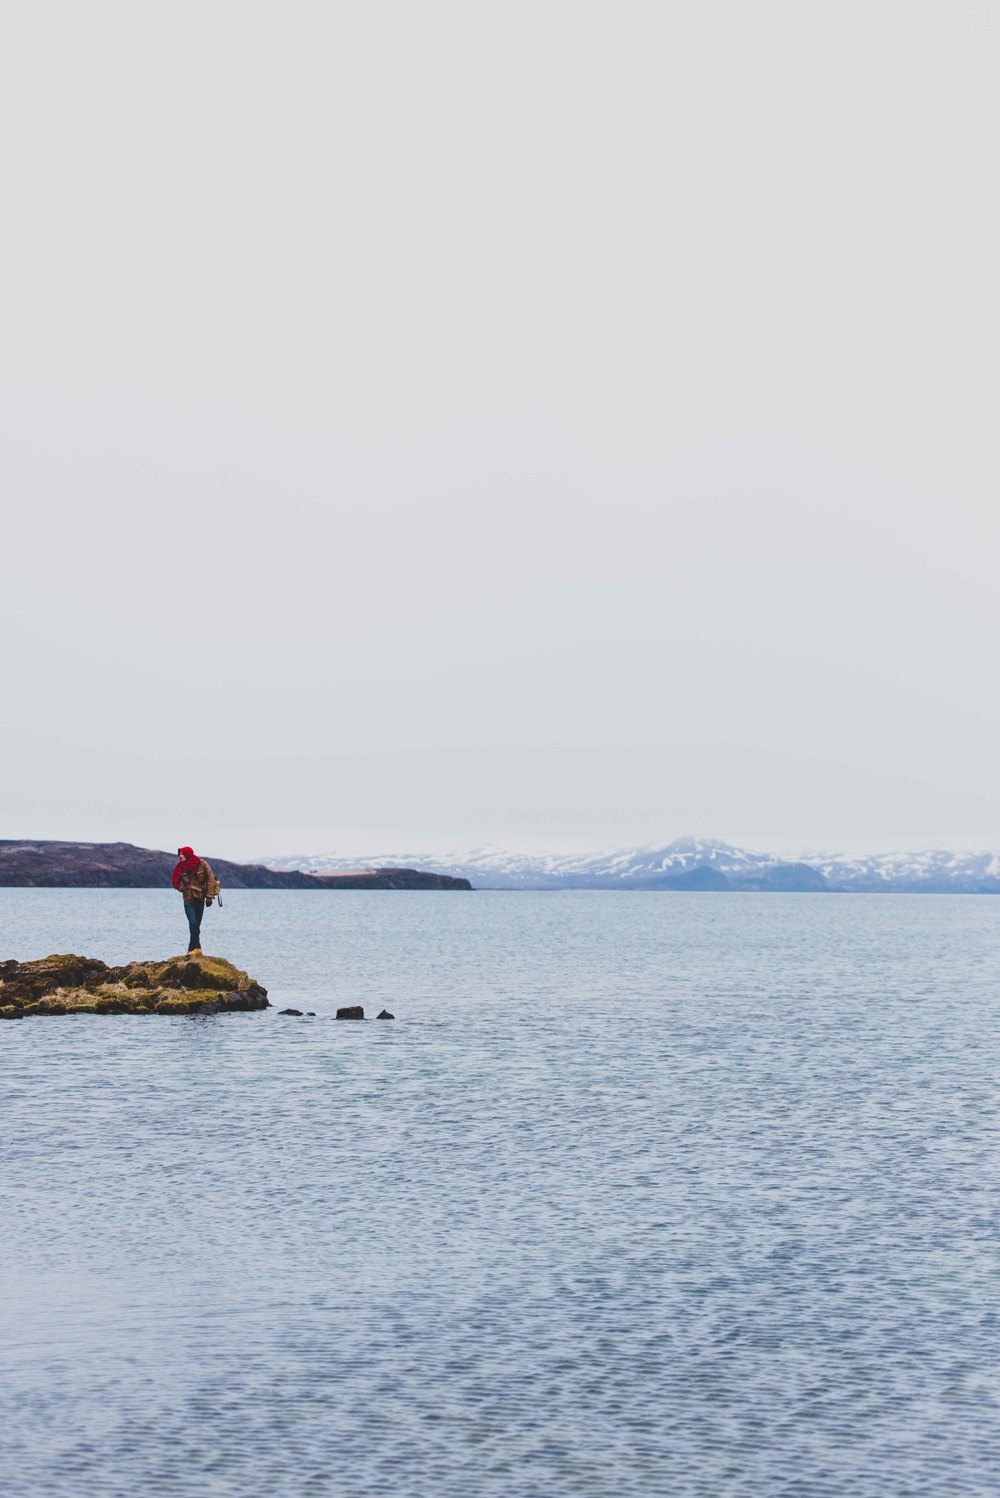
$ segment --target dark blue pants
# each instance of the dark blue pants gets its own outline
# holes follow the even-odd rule
[[[201,947],[200,926],[205,907],[204,897],[192,900],[184,899],[184,910],[188,920],[190,937],[187,951]]]

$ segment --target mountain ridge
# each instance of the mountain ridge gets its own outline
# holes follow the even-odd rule
[[[796,858],[749,850],[715,839],[683,837],[668,843],[594,854],[522,854],[489,847],[448,854],[408,853],[349,860],[333,854],[267,859],[269,868],[318,874],[350,869],[358,864],[417,862],[423,869],[464,877],[481,889],[711,889],[735,892],[889,893],[1000,893],[1000,852],[938,849],[872,854],[805,853]]]

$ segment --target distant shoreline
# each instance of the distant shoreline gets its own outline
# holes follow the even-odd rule
[[[626,850],[618,854],[579,858],[509,855],[489,850],[448,858],[404,853],[397,864],[374,860],[345,868],[346,860],[311,858],[281,860],[285,867],[238,863],[206,854],[225,890],[390,890],[531,892],[590,891],[708,893],[917,894],[1000,894],[1000,854],[933,851],[912,855],[816,856],[814,861],[791,861],[707,840],[681,839],[663,848]],[[92,843],[39,840],[0,840],[0,888],[170,888],[175,854],[124,843]]]
[[[638,846],[593,853],[523,853],[492,846],[442,854],[412,851],[362,855],[357,861],[370,865],[403,864],[466,878],[478,889],[556,890],[561,889],[669,890],[738,893],[843,893],[1000,894],[1000,851],[944,848],[869,853],[803,852],[794,857],[742,847],[713,838],[681,837],[667,844]],[[323,855],[294,855],[270,860],[275,868],[319,874],[350,871],[351,862],[334,852]]]

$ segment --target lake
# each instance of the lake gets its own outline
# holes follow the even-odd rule
[[[233,891],[204,919],[204,950],[226,955],[268,987],[274,1010],[207,1017],[82,1016],[1,1024],[0,1442],[5,1491],[14,1495],[240,1495],[684,1495],[806,1498],[995,1493],[1000,1454],[998,901],[984,897]],[[114,962],[168,955],[187,945],[181,902],[170,891],[0,890],[0,959],[76,951]],[[395,1013],[393,1022],[336,1023],[335,1009],[350,1002]],[[317,1011],[314,1019],[279,1016],[284,1005]]]

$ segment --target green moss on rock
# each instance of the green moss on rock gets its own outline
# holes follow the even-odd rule
[[[227,960],[215,957],[176,957],[163,962],[136,962],[115,969],[98,960],[68,954],[59,954],[27,963],[0,962],[0,1019],[86,1013],[174,1014],[207,1013],[268,1008],[266,990]]]

